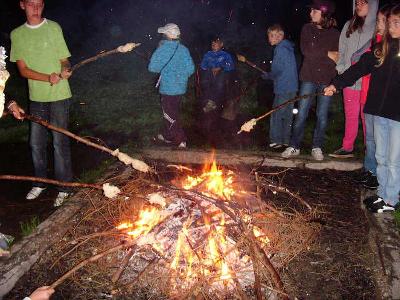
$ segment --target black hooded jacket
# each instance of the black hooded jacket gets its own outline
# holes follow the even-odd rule
[[[400,122],[400,64],[399,39],[389,39],[389,52],[384,62],[381,66],[377,67],[378,61],[373,51],[365,53],[357,63],[353,65],[342,74],[333,79],[332,83],[337,89],[341,89],[345,87],[351,86],[360,78],[371,73],[371,77],[366,104],[364,108],[364,113],[386,118]]]

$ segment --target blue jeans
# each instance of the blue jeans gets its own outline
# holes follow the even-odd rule
[[[289,144],[293,118],[293,108],[294,104],[290,104],[273,113],[272,114],[270,120],[270,128],[269,133],[270,139],[270,143],[285,144]],[[273,107],[277,106],[296,96],[295,92],[290,93],[282,94],[276,94],[273,103]]]
[[[369,114],[364,114],[365,118],[365,126],[366,130],[365,135],[365,141],[366,147],[364,161],[364,168],[366,171],[370,171],[372,174],[376,175],[377,164],[375,156],[375,150],[374,127],[374,116]]]
[[[387,203],[394,206],[399,202],[400,180],[400,122],[385,118],[376,116],[374,116],[374,132],[376,148],[377,172],[377,177],[379,185],[377,194]]]
[[[57,127],[66,129],[68,127],[69,119],[69,113],[70,99],[53,102],[40,102],[30,101],[30,111],[31,115],[36,116],[44,120]],[[30,144],[34,169],[35,177],[47,178],[47,166],[48,162],[47,157],[47,145],[48,129],[37,123],[31,121],[30,140]],[[65,135],[52,130],[54,154],[54,171],[56,180],[68,182],[72,180],[71,154],[69,138]],[[68,191],[68,189],[60,186],[59,191]],[[43,187],[45,186],[40,183],[35,183],[34,186]]]
[[[319,95],[317,98],[317,121],[313,136],[313,144],[312,148],[322,148],[324,142],[325,136],[325,131],[327,126],[328,120],[328,114],[331,97],[327,96]],[[308,115],[313,99],[309,98],[299,100],[299,110],[294,122],[290,146],[296,149],[300,149],[300,145],[303,139],[304,135],[304,131],[305,125]],[[300,93],[301,96],[315,93],[322,92],[327,85],[323,84],[319,84],[311,82],[301,82]]]

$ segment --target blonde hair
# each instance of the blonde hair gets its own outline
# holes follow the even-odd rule
[[[385,32],[380,43],[378,43],[374,51],[374,56],[378,59],[378,63],[375,67],[380,67],[384,62],[389,52],[389,46],[390,42],[392,39],[389,33],[388,28],[388,20],[389,16],[394,15],[400,17],[400,3],[392,8],[389,15],[386,20]]]
[[[277,32],[282,34],[283,36],[285,33],[283,27],[279,24],[275,24],[273,25],[269,27],[268,26],[267,32],[268,34],[272,32]]]

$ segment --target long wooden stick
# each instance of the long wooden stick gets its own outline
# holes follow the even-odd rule
[[[73,187],[86,188],[103,189],[102,185],[94,184],[83,183],[69,182],[63,182],[55,180],[44,178],[34,177],[30,176],[26,176],[4,175],[0,175],[0,180],[6,180],[29,181],[45,183],[60,186]]]
[[[71,132],[65,129],[58,127],[57,127],[42,119],[38,117],[31,115],[27,114],[23,114],[24,118],[31,121],[39,124],[51,130],[57,131],[74,139],[89,146],[96,148],[100,150],[108,153],[112,155],[114,151],[110,149],[92,142],[90,140],[86,139],[74,134]]]
[[[127,51],[121,51],[121,47],[125,47],[123,46],[121,46],[109,51],[103,52],[100,53],[94,56],[84,60],[78,63],[71,67],[71,72],[72,72],[81,67],[84,65],[97,60],[97,59],[114,54],[119,53],[123,53],[128,52],[141,45],[140,44],[131,43],[133,47],[133,48]]]
[[[258,121],[270,115],[276,111],[279,110],[288,105],[296,102],[303,99],[312,98],[324,94],[324,92],[319,92],[317,93],[304,95],[293,98],[277,106],[269,111],[258,117],[250,120],[243,124],[237,134],[239,134],[244,131],[250,131]],[[250,130],[246,130],[250,127],[251,127]]]

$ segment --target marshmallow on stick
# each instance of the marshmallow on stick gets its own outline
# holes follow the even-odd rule
[[[7,72],[5,60],[7,58],[6,53],[4,47],[0,47],[0,118],[2,115],[4,110],[5,98],[4,90],[5,88],[6,82],[10,76],[8,70]]]

